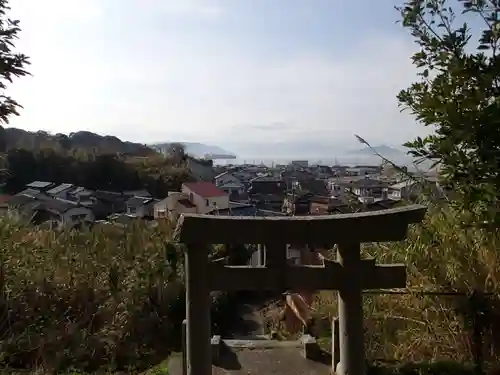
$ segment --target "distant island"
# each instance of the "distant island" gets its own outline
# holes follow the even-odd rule
[[[149,145],[152,148],[161,150],[166,149],[173,143],[180,143],[184,145],[186,149],[186,153],[192,156],[199,158],[224,159],[236,159],[237,156],[233,153],[223,149],[217,146],[200,143],[192,142],[165,142],[163,143],[157,143]]]

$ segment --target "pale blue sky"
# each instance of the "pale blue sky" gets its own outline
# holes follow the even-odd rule
[[[149,142],[172,140],[205,142],[233,148],[242,143],[284,141],[329,144],[356,144],[352,135],[356,132],[375,143],[399,144],[423,131],[409,116],[399,112],[395,94],[415,79],[415,71],[409,59],[414,46],[406,31],[394,22],[399,18],[391,0],[170,0],[11,0],[12,16],[21,20],[22,32],[18,47],[32,58],[31,76],[17,81],[10,91],[25,107],[20,118],[13,119],[11,125],[31,130],[42,129],[53,132],[68,132],[84,130],[113,135],[132,141]]]

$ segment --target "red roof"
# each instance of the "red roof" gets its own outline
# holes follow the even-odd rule
[[[198,181],[199,182],[184,183],[184,187],[185,186],[194,193],[204,198],[218,197],[227,196],[228,194],[222,190],[216,187],[216,185],[210,182]]]

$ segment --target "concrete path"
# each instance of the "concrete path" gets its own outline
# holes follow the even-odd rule
[[[260,310],[261,304],[257,301],[251,301],[242,305],[238,315],[238,319],[234,324],[229,334],[225,334],[222,338],[224,342],[220,349],[220,356],[213,365],[212,374],[217,375],[254,375],[324,375],[331,374],[331,358],[325,358],[314,361],[307,359],[303,356],[303,345],[296,341],[289,341],[283,342],[271,340],[265,335],[264,322]],[[171,357],[168,366],[169,375],[182,375],[182,360],[180,355]]]
[[[217,375],[238,375],[242,374],[249,375],[324,375],[331,374],[330,367],[327,363],[313,361],[305,359],[301,353],[301,348],[293,347],[281,347],[277,348],[261,348],[253,349],[245,348],[239,349],[231,348],[231,351],[227,348],[221,352],[221,357],[218,363],[214,363],[212,374]],[[171,359],[168,365],[169,375],[182,375],[182,360],[177,356]]]

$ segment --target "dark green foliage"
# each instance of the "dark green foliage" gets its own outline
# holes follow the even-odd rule
[[[8,18],[7,13],[10,9],[8,0],[0,0],[0,90],[0,123],[9,123],[8,118],[12,115],[18,115],[18,109],[22,106],[5,93],[8,83],[12,82],[14,77],[20,77],[29,74],[24,67],[29,64],[28,57],[23,54],[14,52],[14,42],[18,37],[18,33],[20,32],[19,21]],[[3,145],[5,141],[0,141]]]
[[[113,136],[101,135],[86,131],[73,132],[68,135],[60,133],[54,135],[44,131],[32,132],[16,128],[7,128],[5,131],[5,149],[9,150],[19,148],[27,149],[36,152],[46,149],[53,149],[60,153],[69,155],[82,154],[118,154],[128,156],[145,157],[155,155],[156,152],[143,144],[123,141],[118,138]]]
[[[19,115],[18,110],[22,106],[12,98],[6,94],[7,85],[12,82],[14,77],[20,77],[29,74],[24,67],[29,64],[28,57],[23,54],[14,52],[14,42],[18,37],[20,29],[18,20],[12,20],[7,17],[7,13],[10,9],[8,5],[8,0],[0,0],[0,93],[0,152],[4,151],[6,147],[6,134],[5,130],[1,124],[8,124],[10,115]]]
[[[9,173],[6,189],[12,192],[20,191],[27,183],[36,180],[50,181],[57,183],[70,183],[95,189],[121,191],[122,190],[138,189],[144,187],[146,175],[142,180],[137,170],[123,161],[111,155],[101,155],[89,160],[80,160],[70,156],[61,155],[49,149],[36,154],[23,149],[14,149],[7,152],[7,165]]]
[[[72,133],[68,136],[64,134],[52,135],[43,131],[31,132],[9,127],[6,131],[6,155],[2,160],[7,171],[6,192],[17,192],[32,180],[42,180],[57,183],[70,183],[93,189],[121,191],[146,188],[154,197],[163,198],[170,191],[179,191],[182,183],[193,180],[188,167],[188,156],[182,154],[180,158],[175,156],[165,157],[144,145],[122,141],[115,137],[99,135],[87,132]],[[0,128],[0,140],[2,133]]]
[[[457,194],[454,201],[469,211],[477,212],[482,220],[497,221],[500,217],[498,210],[500,194],[500,86],[500,61],[498,54],[500,33],[499,6],[497,1],[489,0],[465,1],[429,0],[410,0],[398,9],[402,15],[402,25],[409,30],[420,50],[413,55],[413,63],[419,70],[420,80],[398,94],[399,104],[413,113],[418,121],[435,130],[429,137],[415,139],[405,145],[411,148],[411,154],[441,163],[443,175],[446,182]]]

